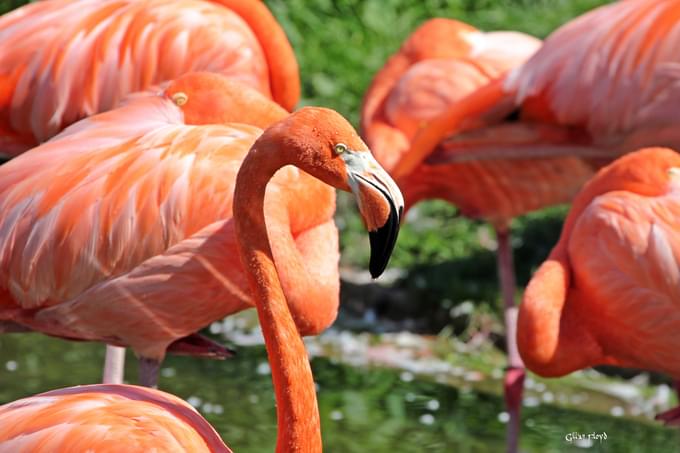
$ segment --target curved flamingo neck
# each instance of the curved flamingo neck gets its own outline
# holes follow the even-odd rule
[[[288,110],[292,110],[299,100],[301,88],[297,61],[293,50],[283,30],[265,4],[258,0],[210,0],[224,6],[238,14],[250,27],[260,43],[268,63],[271,88],[274,100]]]
[[[571,286],[571,273],[565,243],[559,243],[552,252],[548,260],[541,265],[530,282],[525,291],[518,315],[517,340],[520,355],[527,368],[540,375],[551,377],[561,376],[576,370],[606,362],[602,350],[592,333],[586,329],[586,320],[579,318],[577,306],[582,296]]]
[[[278,427],[277,452],[317,453],[322,450],[320,423],[313,378],[305,347],[297,330],[286,301],[275,266],[266,228],[264,213],[264,201],[266,185],[277,170],[285,165],[295,163],[289,161],[284,151],[258,140],[245,159],[237,176],[233,212],[238,242],[242,261],[247,271],[266,345],[276,398]]]

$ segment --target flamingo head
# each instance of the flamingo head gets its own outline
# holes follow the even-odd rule
[[[352,193],[356,198],[361,216],[369,234],[371,253],[369,269],[375,279],[384,271],[393,250],[397,237],[404,206],[404,199],[397,185],[375,159],[368,148],[348,121],[335,111],[323,108],[305,107],[293,113],[289,117],[266,130],[259,140],[275,144],[285,156],[286,163],[292,164],[327,184]]]
[[[177,106],[183,113],[185,124],[192,125],[223,124],[235,122],[248,124],[262,128],[265,128],[287,116],[288,112],[273,101],[244,83],[219,74],[206,72],[194,72],[185,74],[170,82],[164,90],[163,95]]]

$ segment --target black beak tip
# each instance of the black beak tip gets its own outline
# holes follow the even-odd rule
[[[388,198],[390,205],[390,214],[388,219],[384,225],[375,231],[369,233],[369,238],[371,249],[371,254],[369,266],[369,270],[373,279],[378,278],[384,271],[389,261],[397,239],[402,211],[401,207],[397,210],[390,198]]]

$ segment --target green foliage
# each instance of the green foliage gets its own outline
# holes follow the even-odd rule
[[[3,14],[27,3],[29,3],[29,1],[25,0],[0,0],[0,14]]]
[[[542,37],[571,18],[606,2],[602,0],[314,0],[265,0],[286,31],[298,57],[303,81],[303,105],[322,105],[336,109],[357,125],[362,97],[372,78],[389,56],[397,50],[403,41],[419,24],[432,17],[448,17],[467,22],[484,30],[516,30]]]

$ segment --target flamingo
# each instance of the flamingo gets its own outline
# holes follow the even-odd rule
[[[465,97],[530,57],[540,45],[540,41],[528,35],[514,32],[482,32],[467,24],[451,19],[436,18],[425,22],[410,35],[399,50],[375,77],[365,96],[362,111],[362,132],[377,159],[388,171],[393,172],[409,154],[411,142],[416,135],[421,123],[434,119]],[[498,239],[498,266],[505,310],[509,363],[504,384],[509,417],[508,438],[510,451],[515,451],[519,433],[521,394],[524,376],[522,363],[514,341],[516,318],[514,277],[508,233],[509,219],[501,215],[489,218],[495,227]],[[480,175],[473,163],[468,165],[442,169],[425,165],[400,179],[408,209],[422,199],[443,198],[459,206],[466,215],[473,215],[470,205],[486,195],[476,189],[474,179]]]
[[[551,205],[568,202],[597,169],[626,153],[648,146],[680,147],[680,130],[677,126],[677,107],[680,103],[680,73],[674,70],[680,61],[676,48],[678,44],[680,0],[628,0],[597,8],[564,25],[550,35],[538,51],[525,62],[455,102],[447,104],[429,118],[418,119],[414,134],[392,165],[384,164],[405,193],[408,206],[423,198],[443,198],[458,206],[464,215],[489,221],[497,231],[499,271],[502,283],[510,367],[505,379],[506,404],[510,409],[509,435],[513,428],[513,410],[519,415],[524,374],[516,344],[516,310],[513,298],[514,282],[508,226],[511,218]],[[380,148],[367,138],[381,163]],[[509,451],[516,445],[510,434]]]
[[[664,148],[650,148],[627,154],[601,170],[583,188],[575,198],[558,242],[547,259],[539,268],[527,286],[520,308],[518,322],[518,346],[524,362],[529,369],[542,376],[555,377],[599,364],[642,368],[659,371],[680,379],[680,365],[677,360],[680,301],[680,153]],[[680,407],[660,416],[667,421],[677,421],[680,417]]]
[[[276,452],[318,453],[322,451],[319,415],[313,378],[307,355],[285,295],[288,291],[282,267],[276,257],[276,227],[270,220],[273,206],[280,203],[284,211],[286,200],[266,189],[269,179],[281,180],[281,168],[292,165],[312,176],[319,179],[319,187],[328,185],[352,192],[357,199],[360,212],[370,233],[372,253],[370,265],[371,274],[376,277],[384,270],[396,239],[403,200],[397,186],[377,163],[349,123],[337,113],[328,109],[305,107],[265,130],[252,146],[239,170],[234,191],[232,229],[260,319],[271,368],[277,406],[278,433]],[[19,400],[0,407],[0,451],[145,451],[230,452],[212,428],[187,402],[158,390],[128,385],[93,385],[62,389]],[[212,243],[218,266],[227,271],[235,263],[219,244]],[[253,127],[231,126],[212,127],[214,137],[239,134]],[[234,163],[226,156],[209,162],[227,173]],[[187,292],[197,292],[195,301],[202,299],[204,289],[193,285]],[[308,243],[317,255],[326,251],[320,244]],[[197,159],[199,152],[185,150]],[[223,155],[235,151],[223,148]],[[220,149],[213,147],[213,153],[218,154]]]
[[[290,111],[298,101],[300,93],[298,68],[294,53],[282,29],[265,5],[260,0],[151,0],[142,2],[131,0],[48,0],[28,4],[0,17],[0,130],[0,153],[10,158],[44,142],[70,124],[84,117],[111,109],[128,93],[149,89],[191,71],[216,72],[240,81],[274,100]]]
[[[8,330],[29,329],[64,338],[100,341],[114,345],[131,347],[140,359],[140,380],[143,385],[156,386],[158,368],[167,350],[190,354],[226,356],[224,352],[193,333],[212,322],[254,305],[237,252],[232,208],[236,172],[251,145],[265,127],[288,116],[284,109],[243,85],[212,73],[189,73],[169,84],[161,94],[139,94],[122,107],[78,121],[53,139],[0,167],[0,320]],[[305,173],[289,166],[278,173],[269,186],[265,207],[274,256],[291,311],[301,335],[318,334],[335,320],[339,303],[338,234],[334,221],[335,191]],[[349,154],[348,159],[369,159],[370,154]],[[305,131],[318,137],[324,126],[319,122],[317,131]],[[372,180],[355,183],[361,188]],[[376,219],[367,219],[372,229]]]

